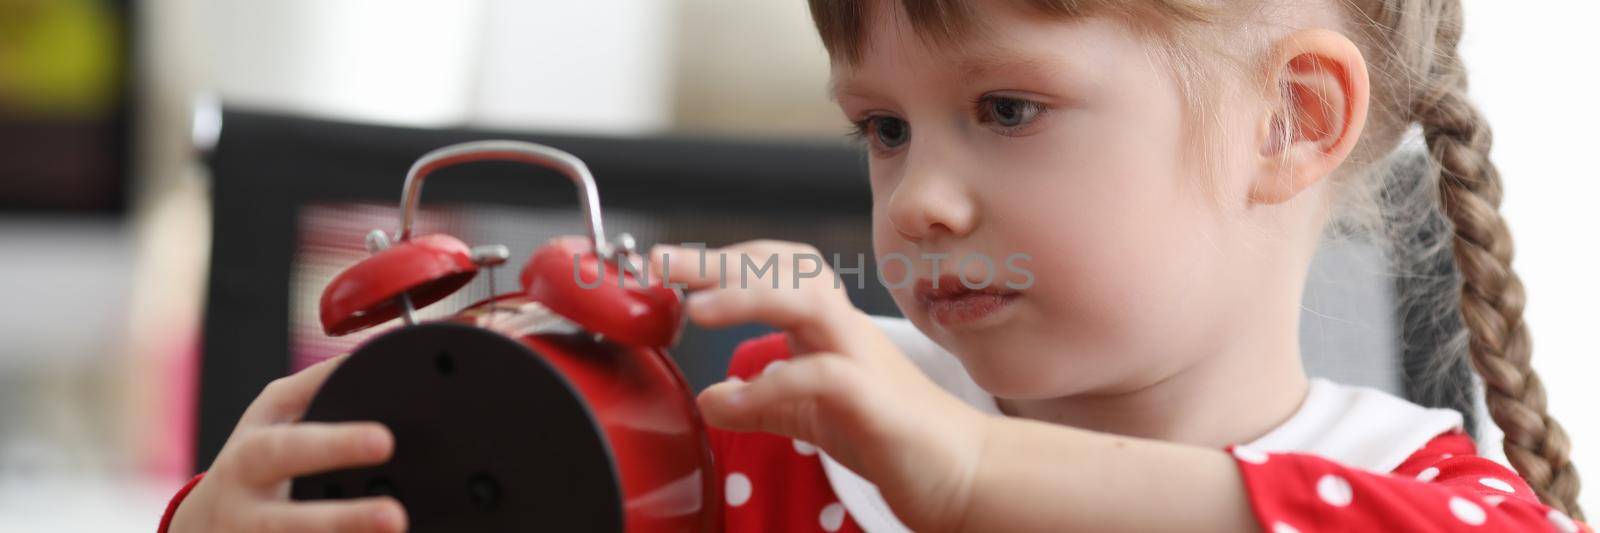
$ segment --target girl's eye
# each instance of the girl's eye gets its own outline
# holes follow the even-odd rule
[[[909,125],[903,120],[892,117],[879,116],[868,119],[870,132],[876,141],[885,148],[896,148],[906,143],[910,136]]]
[[[866,141],[873,150],[880,152],[889,152],[907,143],[910,137],[910,126],[905,120],[889,116],[870,116],[853,123],[853,127],[850,136],[855,139]]]
[[[981,99],[979,107],[979,122],[992,122],[1004,128],[1016,128],[1028,124],[1044,111],[1044,106],[1036,102],[1016,98],[993,96],[988,96]]]

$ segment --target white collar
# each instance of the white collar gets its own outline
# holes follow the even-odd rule
[[[1306,399],[1294,415],[1266,435],[1246,445],[1256,450],[1274,452],[1303,452],[1318,455],[1346,465],[1376,472],[1389,472],[1435,436],[1463,425],[1461,415],[1453,410],[1424,408],[1375,389],[1338,384],[1321,378],[1312,378]],[[937,384],[981,411],[1003,416],[993,398],[973,381],[958,360],[902,318],[874,316],[874,320],[887,336]],[[831,486],[856,523],[867,533],[898,533],[911,531],[894,516],[875,485],[840,464],[824,451],[819,454]]]

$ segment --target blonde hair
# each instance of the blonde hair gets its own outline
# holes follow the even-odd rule
[[[1503,431],[1506,457],[1544,502],[1582,521],[1576,498],[1580,487],[1565,430],[1548,414],[1543,384],[1530,365],[1531,347],[1523,313],[1526,295],[1512,266],[1513,246],[1500,206],[1503,182],[1490,158],[1491,131],[1467,95],[1467,76],[1457,49],[1462,29],[1461,0],[1336,0],[1344,16],[1344,31],[1361,50],[1369,65],[1372,88],[1368,126],[1335,183],[1336,208],[1329,228],[1335,232],[1364,232],[1383,239],[1402,277],[1424,279],[1401,294],[1401,320],[1423,324],[1440,333],[1430,339],[1421,368],[1406,364],[1407,380],[1417,382],[1407,394],[1452,403],[1471,417],[1470,387],[1453,391],[1443,383],[1468,377],[1450,371],[1470,365],[1482,380],[1489,415]],[[1166,42],[1162,57],[1174,71],[1189,106],[1186,129],[1203,128],[1211,114],[1203,108],[1211,82],[1197,70],[1222,66],[1251,71],[1237,54],[1226,53],[1218,38],[1205,39],[1206,27],[1241,22],[1261,11],[1264,0],[1221,2],[1198,0],[1015,0],[1016,6],[1063,20],[1101,14],[1117,17],[1142,34]],[[857,64],[864,53],[866,29],[874,2],[859,0],[808,0],[822,42],[835,61]],[[983,30],[970,0],[899,0],[899,9],[922,37],[942,45],[959,46],[964,37]],[[1419,129],[1427,157],[1406,158],[1401,139]]]

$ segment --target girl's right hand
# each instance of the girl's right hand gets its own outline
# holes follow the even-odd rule
[[[243,532],[326,532],[397,533],[406,530],[407,518],[399,502],[389,496],[300,502],[288,499],[292,478],[330,470],[376,465],[387,461],[395,447],[392,435],[384,425],[373,422],[316,423],[299,421],[314,394],[346,355],[330,359],[270,383],[248,408],[206,475],[182,501],[173,518],[169,533]]]

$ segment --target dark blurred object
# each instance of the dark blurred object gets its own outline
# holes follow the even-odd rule
[[[133,13],[129,0],[0,0],[0,211],[38,212],[121,213],[125,208],[130,159],[131,76]]]
[[[870,195],[862,153],[842,143],[724,140],[676,137],[604,138],[461,130],[425,130],[348,124],[231,110],[222,112],[220,137],[208,157],[214,182],[214,228],[200,386],[197,469],[207,467],[248,404],[267,382],[316,360],[354,347],[323,335],[316,317],[317,296],[334,274],[364,256],[363,236],[374,227],[392,231],[403,181],[410,164],[429,150],[458,142],[495,138],[525,140],[560,148],[584,160],[593,171],[611,231],[633,233],[642,248],[658,242],[703,242],[713,247],[760,237],[813,243],[826,255],[838,253],[845,268],[860,264],[873,273],[870,233]],[[486,162],[439,171],[450,176],[430,182],[419,224],[424,232],[445,231],[470,241],[508,244],[515,262],[551,236],[583,233],[569,224],[582,219],[573,204],[574,186],[555,174],[539,180],[538,170],[507,163]],[[690,327],[671,351],[696,390],[722,378],[735,343],[768,330],[758,325],[709,331]],[[849,276],[846,285],[857,305],[874,314],[899,314],[886,292],[869,277],[861,290]],[[442,317],[481,297],[469,288],[418,313],[425,319]],[[517,286],[515,268],[495,274],[501,292]]]

